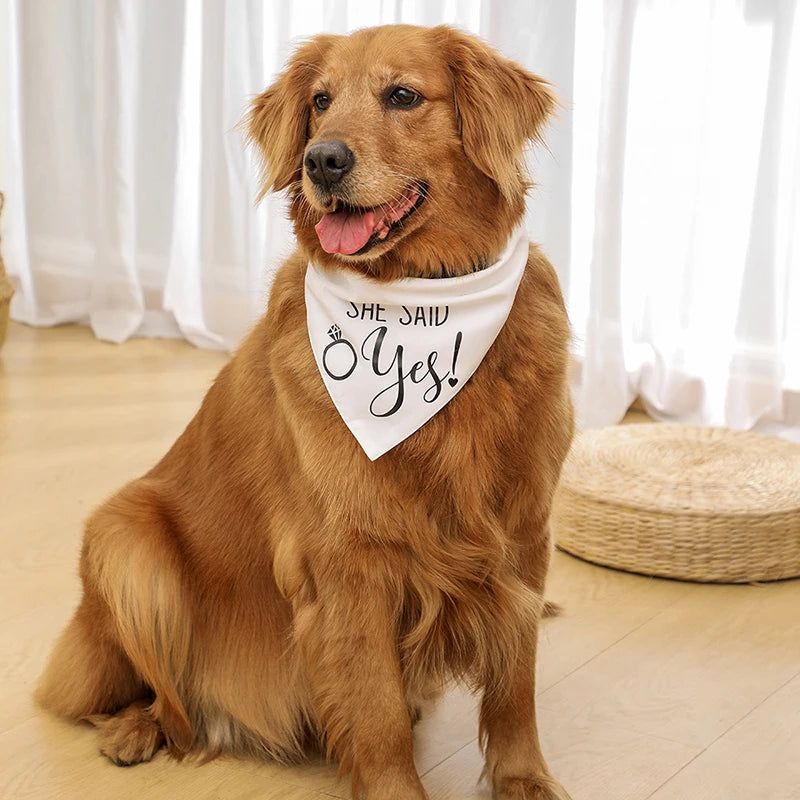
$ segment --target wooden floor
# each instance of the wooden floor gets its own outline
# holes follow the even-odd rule
[[[78,600],[77,562],[82,520],[89,510],[123,482],[147,469],[165,450],[190,417],[225,357],[173,341],[140,340],[117,346],[97,342],[86,329],[71,327],[37,331],[13,323],[0,359],[0,789],[1,798],[109,799],[252,798],[298,800],[348,796],[347,781],[337,782],[334,770],[324,764],[288,769],[272,765],[222,759],[204,766],[176,763],[161,753],[150,763],[122,770],[98,755],[95,733],[90,727],[72,726],[36,711],[30,694],[52,643]],[[545,624],[540,651],[539,704],[543,746],[553,771],[578,800],[796,800],[800,797],[800,581],[757,586],[704,586],[649,579],[600,568],[557,553],[548,594],[565,607],[564,616]],[[420,724],[417,734],[417,764],[433,800],[488,800],[490,793],[478,780],[482,766],[476,742],[476,701],[454,690],[434,715]]]

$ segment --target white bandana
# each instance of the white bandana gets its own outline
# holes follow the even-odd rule
[[[310,342],[321,376],[337,410],[369,458],[373,461],[416,431],[449,402],[475,372],[508,317],[528,259],[528,238],[522,227],[512,235],[501,258],[489,268],[461,277],[438,279],[409,278],[383,283],[347,270],[324,271],[309,263],[305,281],[305,295]]]

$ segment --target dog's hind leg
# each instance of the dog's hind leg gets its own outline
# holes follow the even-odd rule
[[[113,713],[134,701],[147,696],[148,688],[136,672],[121,647],[113,629],[113,621],[105,602],[87,586],[81,603],[72,619],[58,640],[35,694],[35,699],[41,707],[74,721],[88,719],[93,715]]]
[[[191,624],[178,556],[170,536],[169,525],[155,491],[141,481],[130,485],[95,512],[88,522],[81,561],[84,596],[79,609],[58,642],[35,697],[42,706],[73,720],[85,719],[99,726],[103,752],[120,765],[148,759],[165,739],[173,753],[180,756],[190,750],[194,737],[181,690],[189,670]]]
[[[159,724],[148,708],[153,699],[150,689],[138,675],[113,634],[111,618],[104,601],[87,592],[75,615],[61,636],[34,695],[40,706],[75,721],[88,721],[100,730],[100,750],[116,764],[122,766],[149,760],[163,743],[164,737]]]

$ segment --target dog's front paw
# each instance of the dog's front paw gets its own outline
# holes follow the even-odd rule
[[[511,777],[501,779],[497,784],[495,790],[495,797],[499,800],[571,800],[570,796],[562,786],[550,776],[542,776],[540,777]]]
[[[118,766],[127,766],[150,760],[164,742],[164,736],[158,723],[149,712],[146,702],[136,702],[111,717],[96,717],[89,720],[99,728],[101,753],[106,756]]]

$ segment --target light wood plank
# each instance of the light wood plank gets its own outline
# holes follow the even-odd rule
[[[754,800],[796,800],[800,795],[800,675],[780,689],[716,741],[709,748],[651,796],[653,800],[721,800]]]
[[[645,736],[613,726],[606,726],[600,736],[595,729],[576,730],[555,713],[548,711],[540,714],[539,724],[543,751],[551,769],[575,800],[642,800],[696,755],[698,749],[654,737]],[[432,800],[492,800],[487,782],[481,781],[482,761],[477,742],[473,741],[423,777]],[[682,800],[693,800],[692,795],[686,795]]]
[[[54,641],[64,627],[79,597],[77,585],[75,589],[48,603],[38,605],[0,625],[0,651],[3,655],[0,664],[0,686],[6,687],[13,686],[17,691],[3,691],[2,696],[3,713],[0,717],[0,733],[9,730],[39,713],[33,704],[32,697],[36,679],[41,673]]]
[[[546,592],[548,598],[562,605],[562,614],[557,619],[544,621],[540,634],[537,689],[540,693],[621,639],[626,635],[681,599],[693,588],[683,583],[655,579],[604,568],[589,564],[560,551],[555,551]]]
[[[539,703],[570,716],[575,731],[590,728],[601,732],[605,725],[614,724],[646,734],[705,747],[797,673],[800,665],[800,582],[794,581],[768,586],[691,586],[684,598],[541,695]]]

